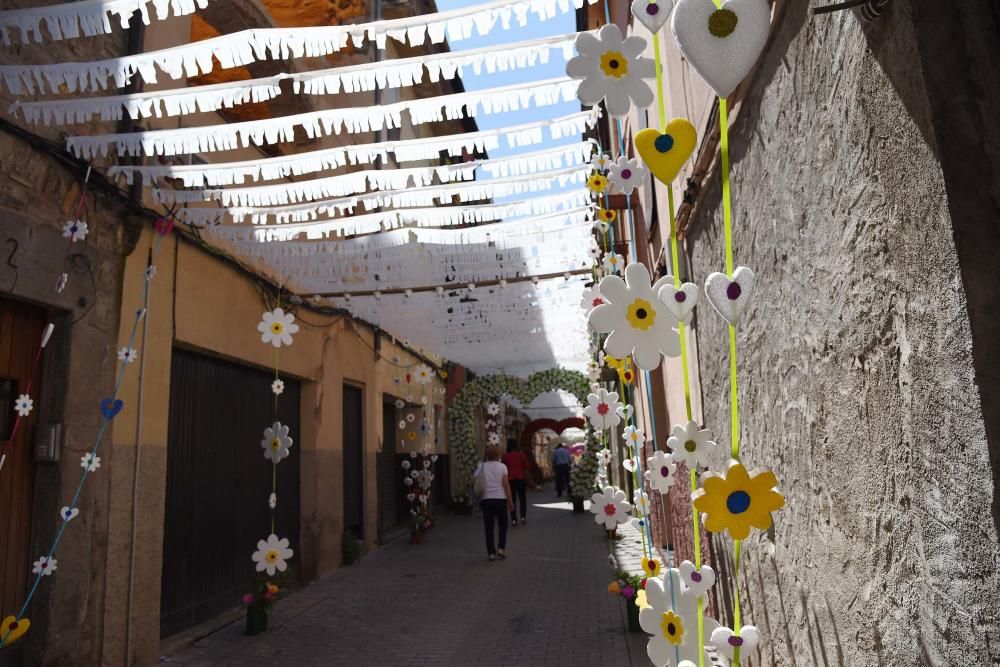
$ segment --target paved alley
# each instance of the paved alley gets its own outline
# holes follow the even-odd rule
[[[645,663],[645,635],[626,635],[623,601],[604,590],[611,574],[604,535],[594,524],[591,514],[573,515],[569,503],[556,503],[549,489],[529,494],[529,524],[510,529],[507,561],[487,562],[483,542],[481,516],[454,516],[442,513],[422,546],[399,540],[369,554],[358,564],[340,569],[280,603],[272,614],[270,631],[256,638],[243,636],[243,622],[234,623],[183,652],[165,659],[167,663],[195,667],[214,665],[474,665],[478,667],[513,665],[619,666]]]

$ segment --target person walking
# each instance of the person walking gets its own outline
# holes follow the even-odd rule
[[[570,473],[571,453],[560,441],[557,445],[553,453],[552,459],[555,470],[555,476],[557,497],[561,497],[564,489],[569,497],[570,479]]]
[[[489,445],[486,449],[486,460],[478,465],[474,475],[477,479],[477,486],[481,486],[482,492],[480,503],[483,514],[488,560],[506,559],[507,512],[513,512],[514,508],[507,468],[500,460],[499,447]],[[498,524],[498,547],[494,539],[494,523]]]
[[[503,457],[502,462],[506,467],[514,505],[519,505],[520,516],[517,511],[518,507],[512,506],[510,514],[512,526],[518,526],[519,516],[522,526],[526,521],[526,506],[527,474],[529,466],[529,461],[527,456],[518,446],[517,440],[508,440],[507,452]]]

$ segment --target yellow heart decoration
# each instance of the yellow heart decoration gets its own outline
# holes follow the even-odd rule
[[[11,644],[17,640],[27,632],[30,626],[30,620],[24,617],[18,622],[14,616],[6,616],[0,624],[0,638],[5,646]]]
[[[696,145],[697,135],[695,128],[687,119],[675,118],[667,124],[665,134],[651,128],[639,131],[634,138],[635,148],[642,160],[658,180],[668,185],[674,181],[681,168],[691,155]]]

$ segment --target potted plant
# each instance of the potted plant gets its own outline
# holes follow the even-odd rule
[[[637,600],[640,591],[644,591],[646,583],[646,578],[619,570],[616,574],[616,579],[609,584],[608,589],[609,593],[619,595],[625,599],[627,609],[628,631],[636,633],[643,632],[639,623],[639,608]]]
[[[259,578],[253,591],[243,595],[242,601],[246,609],[246,634],[250,636],[256,636],[266,631],[268,626],[268,615],[271,607],[277,598],[280,588],[276,583],[266,578]]]

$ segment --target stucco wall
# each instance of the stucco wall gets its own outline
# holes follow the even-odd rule
[[[940,160],[934,103],[948,90],[925,83],[922,36],[934,32],[949,36],[950,48],[960,52],[977,47],[951,24],[955,9],[917,17],[910,3],[897,2],[879,24],[865,30],[851,11],[811,18],[804,2],[789,6],[732,130],[735,258],[757,273],[755,298],[738,329],[742,452],[745,464],[773,466],[788,503],[777,515],[773,557],[764,538],[752,539],[744,565],[749,593],[742,621],[760,626],[767,641],[756,659],[761,665],[987,665],[1000,658],[998,611],[1000,604],[1000,547],[991,508],[994,490],[981,397],[996,388],[977,383],[970,316],[953,227],[957,226]],[[725,321],[703,304],[697,318],[698,355],[706,422],[728,449],[728,354]],[[717,173],[693,222],[688,246],[697,282],[725,266]],[[963,16],[967,30],[991,30],[987,3],[970,3],[963,11],[982,11],[980,23]],[[978,211],[996,231],[996,209]],[[983,155],[972,151],[965,159],[982,161]],[[950,74],[964,84],[965,71]]]

